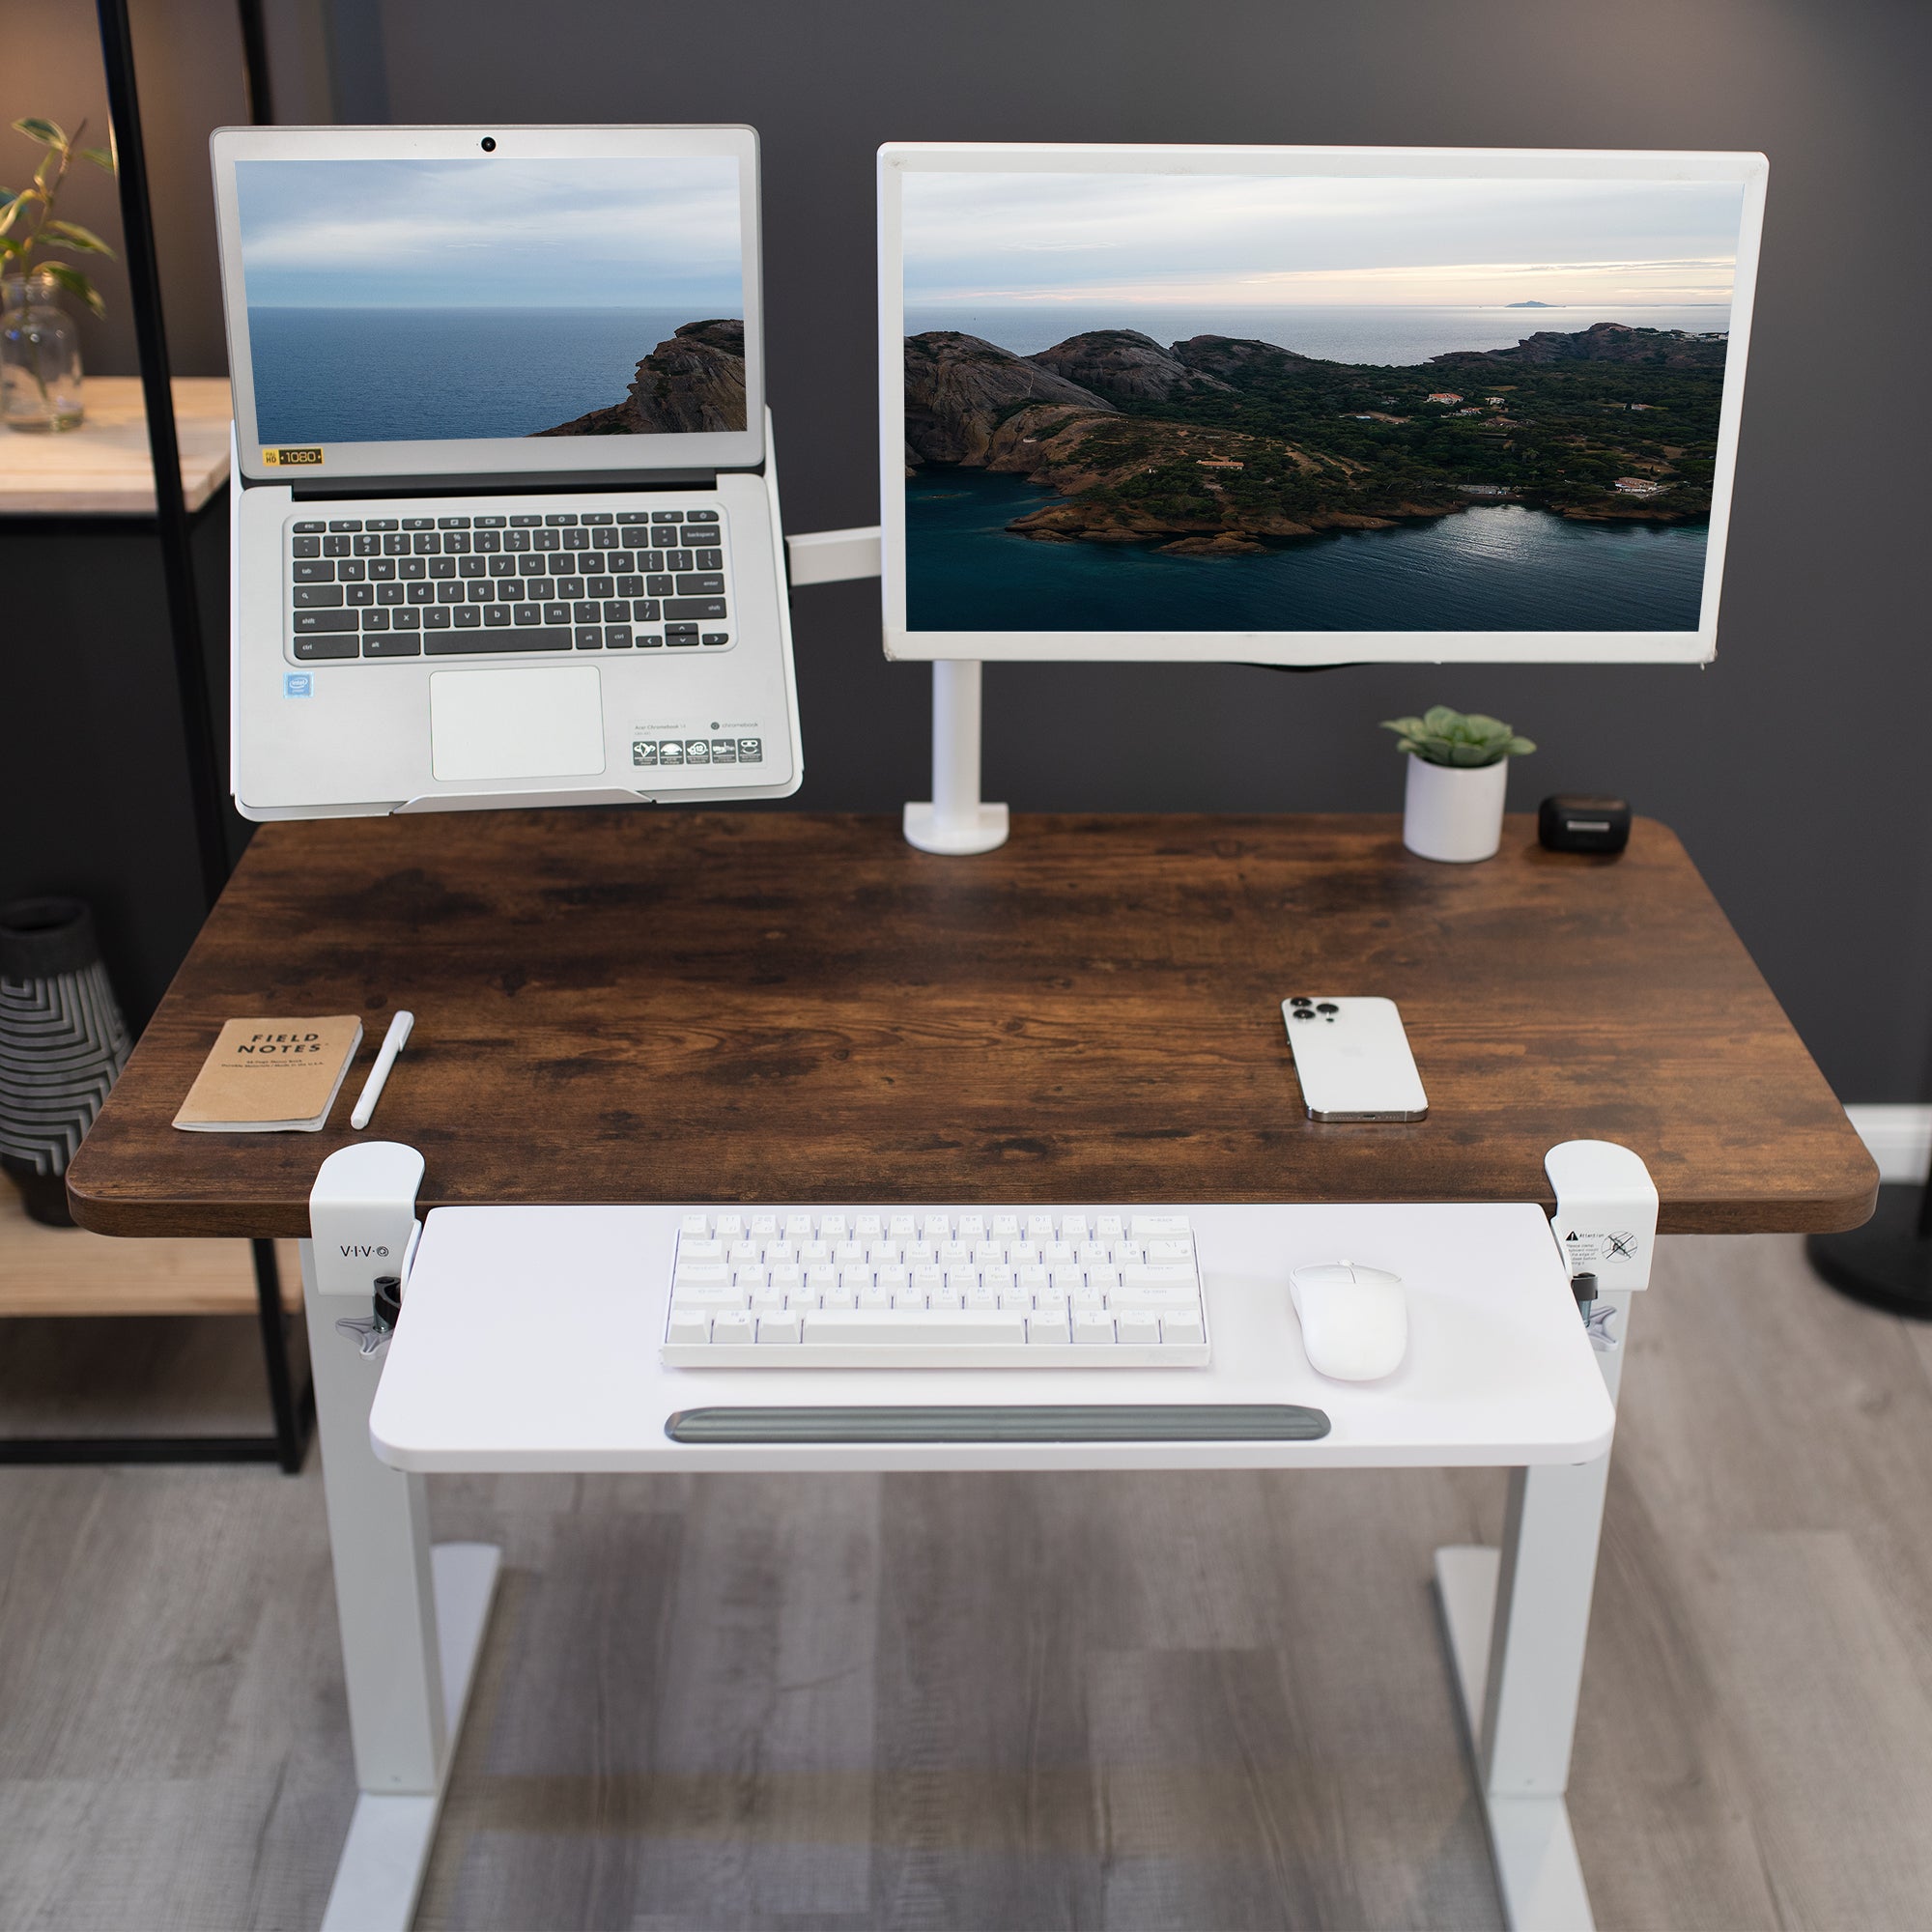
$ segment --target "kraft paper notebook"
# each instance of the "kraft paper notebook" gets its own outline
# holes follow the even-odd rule
[[[173,1122],[177,1128],[199,1131],[320,1131],[362,1039],[363,1028],[357,1015],[339,1015],[317,1018],[274,1019],[241,1018],[227,1021]]]

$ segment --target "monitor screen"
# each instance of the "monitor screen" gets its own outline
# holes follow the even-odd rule
[[[264,443],[323,444],[743,431],[747,425],[738,161],[728,155],[680,157],[242,160],[235,166],[239,228],[258,434]]]
[[[881,156],[895,330],[896,411],[889,410],[889,641],[905,656],[1211,655],[1324,663],[1376,656],[1709,657],[1742,365],[1741,338],[1763,163],[1754,157],[1232,151],[1226,165],[1200,150],[913,150]]]

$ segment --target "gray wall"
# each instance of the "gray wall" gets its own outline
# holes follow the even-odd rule
[[[280,0],[273,7],[278,113],[398,121],[745,121],[763,136],[771,384],[789,526],[801,530],[875,521],[872,150],[888,137],[1760,148],[1772,157],[1771,190],[1719,657],[1716,668],[1374,668],[1291,676],[1239,668],[994,668],[988,671],[987,793],[1024,809],[1395,810],[1401,770],[1378,719],[1440,700],[1508,716],[1544,748],[1514,774],[1513,806],[1554,789],[1616,789],[1677,828],[1840,1094],[1862,1102],[1932,1096],[1932,810],[1921,775],[1932,678],[1922,615],[1928,281],[1923,237],[1932,10],[1907,0],[1634,0],[1598,8],[1532,0],[1358,0],[1352,5],[1211,0],[1184,9],[1131,0],[983,0],[939,8],[886,0],[714,0],[639,5],[617,0]],[[884,810],[924,791],[924,671],[882,663],[874,588],[842,585],[800,594],[796,609],[809,775],[799,805]],[[214,290],[175,277],[170,321],[182,340],[206,340]],[[197,155],[205,125],[174,130]]]

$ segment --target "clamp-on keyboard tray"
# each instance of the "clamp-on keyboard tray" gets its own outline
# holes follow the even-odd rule
[[[377,1454],[411,1470],[839,1469],[1503,1465],[1588,1461],[1608,1446],[1614,1415],[1544,1214],[1532,1205],[1182,1206],[1196,1232],[1212,1348],[1206,1367],[1179,1370],[816,1369],[676,1369],[659,1360],[682,1207],[450,1208],[429,1214],[370,1419]],[[779,1403],[831,1406],[1292,1403],[1326,1411],[1332,1427],[1320,1440],[697,1444],[668,1440],[665,1425],[676,1411]],[[1404,1365],[1380,1382],[1326,1381],[1308,1366],[1287,1286],[1291,1266],[1346,1256],[1401,1273],[1409,1294],[1409,1347]]]

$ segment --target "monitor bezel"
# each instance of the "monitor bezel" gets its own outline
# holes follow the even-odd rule
[[[493,124],[460,128],[222,128],[210,136],[234,406],[242,474],[248,481],[287,483],[475,476],[617,475],[753,469],[764,461],[764,391],[757,135],[749,127],[533,127]],[[623,437],[507,438],[317,443],[322,460],[310,469],[287,469],[263,461],[269,447],[258,435],[235,167],[240,160],[644,159],[725,155],[739,160],[748,427],[744,431]],[[497,144],[487,156],[479,146],[486,135]]]
[[[1763,154],[1669,151],[888,143],[878,150],[879,387],[882,577],[886,655],[895,660],[1162,661],[1240,662],[1310,667],[1364,662],[1707,663],[1714,657],[1768,169]],[[1742,189],[1741,224],[1698,628],[1681,631],[1405,631],[1236,632],[911,631],[907,626],[905,562],[902,183],[907,172],[1225,174],[1733,182]]]

